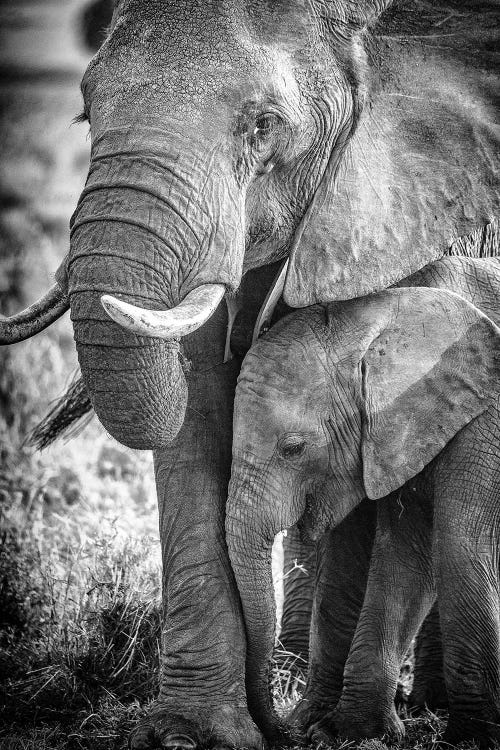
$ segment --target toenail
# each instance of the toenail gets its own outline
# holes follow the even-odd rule
[[[183,734],[175,734],[177,735],[172,735],[162,740],[162,747],[166,750],[196,750],[196,745],[194,741],[188,736]]]

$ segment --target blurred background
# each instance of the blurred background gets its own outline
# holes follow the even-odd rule
[[[137,717],[139,701],[147,701],[156,688],[159,639],[159,541],[151,455],[128,450],[109,439],[94,417],[77,437],[40,452],[23,445],[28,434],[72,382],[78,365],[68,314],[34,339],[0,350],[0,705],[0,747],[5,748],[118,748],[123,725]],[[69,248],[69,220],[86,178],[90,146],[87,124],[71,124],[83,107],[78,84],[109,20],[110,2],[79,0],[4,0],[0,7],[0,315],[15,313],[42,295],[53,282],[53,274]]]

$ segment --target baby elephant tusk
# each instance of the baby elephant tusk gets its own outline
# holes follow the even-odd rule
[[[43,330],[64,314],[69,308],[69,300],[67,295],[58,284],[54,284],[44,296],[23,311],[9,317],[0,317],[0,344],[13,344],[29,338]]]
[[[117,323],[123,327],[139,335],[167,340],[174,340],[193,332],[203,325],[215,311],[224,296],[225,288],[222,284],[208,284],[198,287],[186,295],[180,304],[170,310],[158,311],[140,308],[109,295],[101,296],[101,302],[108,315]]]

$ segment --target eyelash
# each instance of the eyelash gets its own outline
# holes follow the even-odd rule
[[[299,441],[301,442],[292,443],[282,446],[280,452],[283,458],[287,459],[291,459],[300,457],[304,452],[306,448],[306,444],[305,441]]]
[[[74,117],[72,122],[75,124],[83,123],[88,122],[86,123],[90,123],[89,117],[88,113],[86,109],[84,109]]]

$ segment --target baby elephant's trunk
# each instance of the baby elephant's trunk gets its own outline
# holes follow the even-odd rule
[[[229,553],[241,599],[247,637],[246,682],[248,704],[251,715],[269,742],[274,744],[284,739],[284,729],[274,709],[272,691],[273,654],[275,639],[276,607],[272,575],[272,549],[274,537],[282,528],[274,528],[273,513],[266,513],[261,491],[256,491],[262,482],[241,480],[238,462],[234,460],[230,485],[226,519],[226,530]]]

